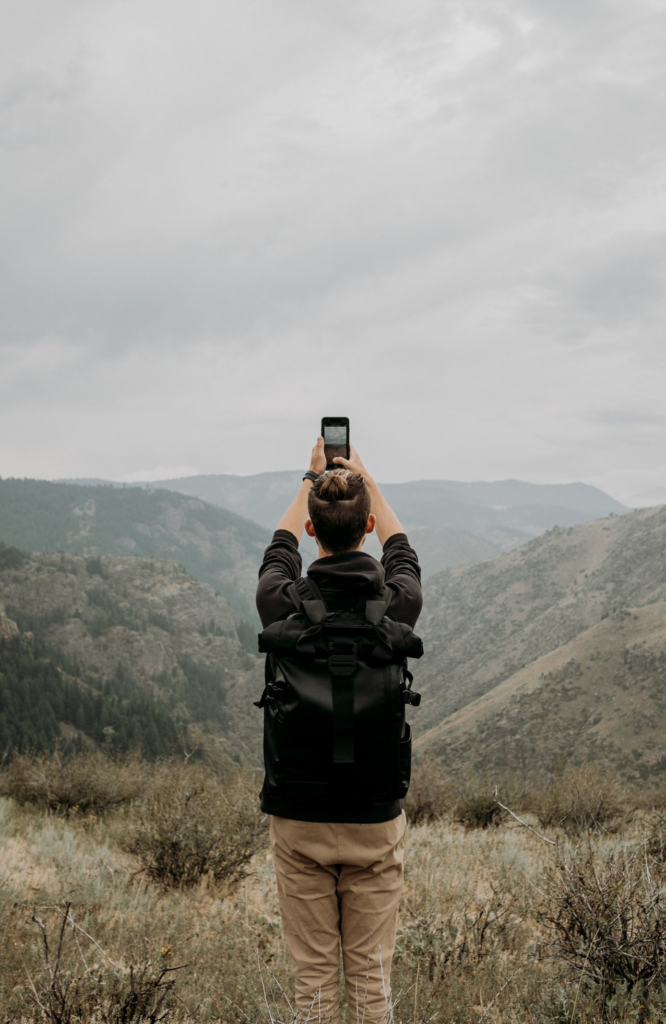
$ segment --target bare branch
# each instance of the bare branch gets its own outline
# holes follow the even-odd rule
[[[70,913],[70,920],[73,927],[77,929],[87,938],[93,943],[100,952],[111,964],[117,976],[119,969],[115,963],[95,939],[86,932],[79,924],[75,922]]]
[[[45,956],[45,960],[51,980],[53,982],[53,971],[51,966],[49,948],[48,939],[45,924],[36,915],[36,907],[33,908],[32,920],[38,927],[42,934]]]
[[[497,789],[495,789],[495,794],[494,798],[499,807],[506,811],[524,827],[534,834],[543,841],[551,845],[555,846],[557,845],[556,841],[551,840],[537,832],[534,828],[524,821],[509,808],[502,804],[497,797]]]
[[[24,964],[23,964],[26,974],[34,995],[34,997],[38,1005],[45,1015],[47,1011],[40,999],[31,976]]]
[[[489,1003],[488,1003],[479,1019],[479,1024],[486,1017],[488,1012],[502,993],[508,986],[513,979],[524,969],[521,967],[515,972],[514,972],[504,984]]]
[[[53,976],[53,981],[54,983],[59,969],[61,958],[64,935],[71,905],[70,901],[65,902],[65,908],[62,922],[60,930],[57,950]]]

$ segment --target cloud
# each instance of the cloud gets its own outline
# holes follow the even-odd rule
[[[649,491],[662,466],[663,423],[647,427],[632,415],[659,416],[665,373],[659,325],[663,315],[664,237],[659,228],[662,203],[665,13],[653,3],[467,0],[311,5],[302,0],[183,4],[168,0],[46,3],[9,6],[0,38],[0,144],[4,166],[2,216],[0,472],[49,476],[88,475],[136,479],[143,467],[173,465],[242,473],[301,464],[321,414],[347,411],[380,476],[580,478],[616,489],[619,498]],[[619,446],[614,409],[624,418]]]

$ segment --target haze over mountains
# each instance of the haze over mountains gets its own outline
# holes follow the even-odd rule
[[[628,511],[625,506],[596,488],[585,484],[541,485],[512,480],[474,483],[430,480],[381,485],[384,493],[403,523],[419,555],[424,575],[429,576],[444,568],[481,561],[516,546],[556,525],[566,526]],[[163,480],[145,486],[164,488],[195,497],[232,511],[272,531],[298,488],[303,474],[298,471],[278,471],[248,476],[215,474]],[[315,547],[305,539],[302,549],[306,562],[315,556]],[[379,558],[380,546],[372,536],[366,543],[369,552]]]

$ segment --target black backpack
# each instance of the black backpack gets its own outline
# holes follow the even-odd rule
[[[265,794],[278,799],[332,798],[358,802],[389,801],[406,796],[411,772],[411,729],[405,718],[405,706],[420,704],[420,695],[411,690],[412,676],[407,667],[407,657],[420,658],[424,647],[410,627],[387,616],[392,591],[385,586],[350,609],[331,611],[314,581],[300,577],[287,590],[296,610],[268,626],[259,636],[259,651],[266,654],[266,686],[256,706],[264,709]]]

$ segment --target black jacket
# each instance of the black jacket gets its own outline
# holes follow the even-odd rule
[[[421,575],[417,555],[410,546],[405,533],[391,536],[384,545],[381,563],[365,552],[349,552],[317,559],[308,569],[308,576],[315,581],[331,610],[344,607],[385,584],[394,592],[387,612],[394,618],[414,628],[422,607]],[[288,585],[302,575],[302,561],[296,538],[290,531],[277,530],[266,550],[260,570],[256,601],[262,625],[266,627],[287,612],[293,610],[293,604],[287,593]],[[309,805],[306,809],[296,801],[283,802],[269,798],[261,791],[261,809],[266,813],[293,819],[327,822],[383,822],[398,816],[402,809],[401,800],[373,804],[360,808],[355,805],[353,813],[345,802],[330,800],[322,801],[315,813]]]

